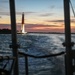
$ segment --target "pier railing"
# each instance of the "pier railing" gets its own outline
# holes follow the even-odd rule
[[[65,30],[65,43],[66,53],[65,60],[66,64],[65,62],[66,70],[66,75],[73,75],[74,73],[73,72],[73,68],[75,65],[75,63],[73,66],[73,59],[75,62],[75,58],[72,58],[72,54],[71,51],[72,53],[71,39],[71,33],[70,20],[70,0],[63,0],[64,6],[64,16]],[[14,70],[14,75],[19,75],[18,72],[19,74],[18,70],[19,72],[18,67],[19,69],[18,64],[18,51],[17,42],[17,38],[16,34],[17,36],[16,25],[16,21],[15,8],[15,0],[9,0],[10,10],[11,25],[12,41],[12,47],[13,53],[13,57],[16,57],[15,65]],[[47,57],[45,56],[36,56],[22,53],[19,52],[19,54],[24,56],[26,59],[25,58],[26,62],[26,69],[27,67],[26,71],[26,75],[28,75],[28,57],[42,58],[46,58]],[[49,57],[60,55],[64,53],[57,53],[59,54],[55,54],[48,56],[50,55],[46,56]],[[74,53],[75,55],[75,52]]]
[[[0,68],[0,75],[12,75],[12,72],[15,65],[15,60],[17,59],[15,57],[11,57],[11,56],[0,56],[0,62],[2,62],[3,65],[2,65],[2,67]],[[12,60],[11,65],[9,66],[10,60]],[[10,67],[7,71],[6,67]],[[4,65],[3,62],[5,62]],[[6,62],[5,62],[6,61]],[[1,64],[1,63],[0,63]]]
[[[38,58],[44,58],[53,57],[65,54],[65,52],[62,52],[54,54],[47,55],[39,56],[32,55],[21,52],[19,52],[19,56],[20,55],[24,57],[25,57],[25,75],[29,75],[28,64],[28,57],[36,58],[40,59]]]
[[[12,75],[13,72],[13,75],[14,75],[13,70],[14,70],[15,62],[16,58],[15,57],[7,56],[0,56],[0,62],[3,62],[4,60],[8,61],[4,64],[3,68],[0,68],[0,75]],[[29,75],[28,64],[28,57],[35,58],[39,58],[37,59],[41,58],[45,58],[59,56],[65,54],[65,52],[64,51],[59,53],[47,55],[39,56],[32,55],[21,52],[18,53],[20,57],[25,57],[25,75]],[[7,67],[7,64],[8,66],[10,61],[8,60],[13,60],[9,70],[4,69]],[[19,74],[19,73],[18,72],[18,74]]]

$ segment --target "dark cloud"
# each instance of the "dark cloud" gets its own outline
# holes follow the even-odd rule
[[[3,10],[1,6],[0,7],[0,11],[2,11]]]
[[[0,18],[2,18],[1,15]]]
[[[33,14],[37,12],[35,12],[25,12],[25,14]]]
[[[65,21],[63,20],[46,20],[46,22],[56,22],[54,23],[60,22],[61,23]],[[70,19],[72,20],[70,21],[75,23],[75,19]]]
[[[51,7],[52,9],[56,7],[54,6],[53,4]]]
[[[34,32],[45,32],[54,31],[57,32],[55,31],[60,31],[59,28],[60,27],[62,26],[54,25],[44,25],[40,24],[42,25],[38,24],[25,24],[26,28],[26,32],[27,31],[31,32],[29,31]]]
[[[37,27],[41,27],[39,26],[44,27],[61,27],[57,25],[49,25],[37,24],[25,24],[27,28],[28,27],[29,28],[37,26]],[[17,23],[17,25],[21,25],[21,23]]]
[[[26,31],[29,32],[53,32],[64,31],[61,29],[59,29],[57,25],[48,25],[36,24],[25,24]],[[5,28],[11,29],[11,25],[7,24],[0,24],[0,28],[3,29],[7,29]],[[17,30],[21,30],[21,24],[19,22],[17,25]]]
[[[0,12],[0,15],[4,15],[9,16],[11,14],[8,12]]]
[[[53,6],[49,6],[49,9],[54,9],[55,7],[55,5],[51,5]]]
[[[10,24],[0,24],[0,29],[10,29],[11,28]]]
[[[28,15],[31,14],[33,14],[37,12],[33,12],[29,11],[30,12],[25,12],[23,13],[27,15],[28,13]],[[16,12],[17,15],[20,15],[24,12]]]
[[[75,23],[75,19],[71,19],[71,22]]]
[[[28,28],[39,27],[59,27],[61,26],[55,25],[49,25],[37,24],[26,24],[24,25]],[[17,25],[21,25],[21,23],[17,23]]]
[[[37,24],[25,24],[27,28],[39,27],[61,27],[57,25],[49,25]]]
[[[46,20],[46,22],[64,22],[64,20]]]
[[[52,13],[47,13],[43,14],[38,15],[44,17],[48,16],[52,16],[54,14]]]
[[[10,16],[10,12],[0,12],[0,15],[3,15]],[[35,13],[37,12],[24,12],[24,13],[25,14],[29,14],[27,15]],[[16,15],[21,15],[23,12],[17,12],[16,11]]]
[[[0,3],[8,3],[10,1],[8,0],[0,0]]]

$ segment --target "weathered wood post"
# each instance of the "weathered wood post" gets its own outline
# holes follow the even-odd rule
[[[12,43],[11,47],[13,51],[13,56],[16,57],[16,60],[14,68],[14,74],[12,75],[19,75],[19,73],[18,68],[19,70],[18,65],[18,51],[17,38],[17,33],[16,26],[16,22],[15,9],[15,0],[9,0],[10,10],[11,22],[11,31],[12,39]]]
[[[64,0],[64,13],[65,27],[65,43],[64,44],[66,48],[66,52],[65,61],[66,71],[66,75],[73,75],[73,71],[72,62],[72,52],[71,54],[72,48],[71,37],[71,33],[70,20],[70,3],[69,5],[70,0]]]

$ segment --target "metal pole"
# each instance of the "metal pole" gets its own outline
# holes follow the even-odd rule
[[[28,58],[29,57],[25,56],[25,67],[26,75],[28,75]]]
[[[72,68],[73,70],[72,65],[72,57],[71,50],[72,52],[71,41],[71,35],[70,22],[70,8],[69,1],[71,0],[64,0],[64,12],[65,26],[65,40],[66,52],[65,61],[66,71],[66,75],[73,75],[73,71]]]
[[[15,10],[15,1],[13,0],[9,0],[10,9],[11,21],[11,27],[12,39],[12,46],[11,44],[13,52],[13,56],[17,58],[16,59],[14,69],[14,75],[19,75],[18,64],[18,50],[17,41],[17,37],[16,33],[17,35],[16,27],[16,23]]]

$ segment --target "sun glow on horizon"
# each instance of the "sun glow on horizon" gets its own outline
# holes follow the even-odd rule
[[[26,30],[29,31],[49,31],[47,32],[55,31],[55,30],[60,32],[61,30],[61,33],[64,29],[64,15],[63,4],[63,0],[56,0],[58,1],[54,0],[36,0],[38,1],[32,0],[15,0],[16,12],[16,23],[18,28],[20,29],[19,26],[21,24],[22,12],[24,12],[25,16],[25,22]],[[0,26],[1,24],[4,25],[2,24],[6,25],[4,24],[8,25],[6,24],[10,25],[11,21],[10,23],[10,19],[9,6],[8,8],[9,3],[8,1],[4,2],[1,0],[0,1],[0,5],[1,3],[3,4],[0,8],[1,12],[0,13]],[[71,19],[73,19],[71,23],[71,27],[73,30],[74,32],[75,24],[74,26],[75,20],[74,22],[75,17],[74,19],[73,15],[74,14],[71,14]],[[73,5],[75,8],[75,4],[74,0],[72,0]],[[2,27],[1,25],[0,29]],[[71,12],[72,13],[72,10]]]

